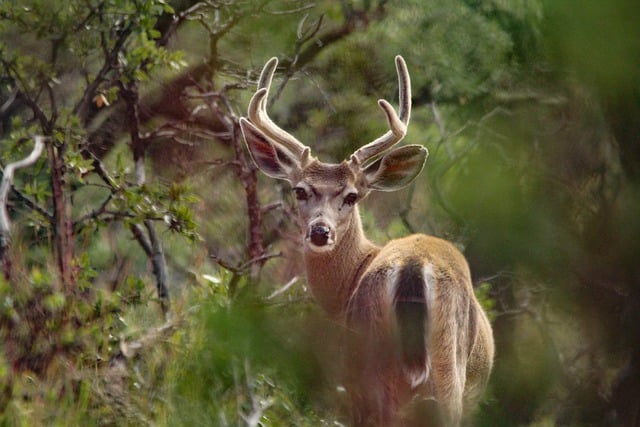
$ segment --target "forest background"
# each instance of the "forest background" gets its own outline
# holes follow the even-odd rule
[[[367,234],[376,242],[418,231],[451,239],[468,256],[478,296],[491,315],[497,346],[495,368],[485,400],[474,419],[477,426],[640,426],[640,23],[640,4],[633,0],[402,0],[173,0],[7,0],[0,2],[0,160],[3,172],[0,231],[0,425],[186,425],[309,426],[345,424],[346,396],[339,382],[340,326],[325,318],[309,296],[296,249],[298,234],[288,187],[259,175],[248,158],[238,128],[262,65],[272,56],[280,57],[271,109],[276,122],[308,144],[324,161],[339,161],[384,131],[386,125],[375,100],[397,98],[393,56],[403,54],[412,76],[414,109],[406,143],[424,144],[431,152],[424,172],[410,188],[394,194],[372,195],[361,210]],[[15,169],[35,149],[32,165]]]

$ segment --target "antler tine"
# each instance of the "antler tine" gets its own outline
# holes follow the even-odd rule
[[[269,117],[267,111],[267,102],[268,94],[271,84],[278,62],[277,58],[273,57],[264,66],[258,81],[258,89],[251,99],[248,109],[248,117],[251,122],[269,138],[283,145],[289,151],[300,159],[307,158],[309,154],[309,148],[304,145],[293,136],[276,125]]]
[[[387,150],[402,140],[406,134],[408,122],[409,122],[411,109],[411,87],[410,78],[405,61],[399,54],[395,59],[398,78],[399,90],[399,115],[394,109],[388,101],[382,99],[377,102],[386,115],[388,125],[390,130],[380,137],[360,148],[351,156],[350,162],[354,165],[361,165],[369,160],[373,157]]]

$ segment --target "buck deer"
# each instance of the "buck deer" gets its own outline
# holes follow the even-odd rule
[[[353,405],[353,421],[355,425],[382,426],[411,424],[456,426],[463,422],[481,395],[492,368],[494,348],[491,326],[473,291],[469,268],[464,256],[450,243],[435,237],[417,234],[391,241],[379,248],[365,237],[357,206],[372,190],[395,191],[409,184],[422,171],[428,151],[418,144],[393,148],[406,134],[411,108],[410,78],[404,60],[399,55],[395,59],[399,84],[399,115],[385,99],[378,102],[385,114],[390,130],[372,142],[358,149],[349,159],[338,164],[323,163],[310,155],[310,149],[274,123],[266,112],[268,93],[278,60],[274,57],[264,66],[255,92],[248,107],[248,118],[240,118],[240,125],[249,151],[257,167],[269,177],[288,181],[292,185],[297,204],[299,219],[304,230],[303,251],[307,281],[314,297],[329,314],[344,321],[350,332],[347,355],[351,365],[348,387]],[[419,407],[415,402],[424,402],[427,407],[436,407],[436,420],[406,421],[407,407]]]

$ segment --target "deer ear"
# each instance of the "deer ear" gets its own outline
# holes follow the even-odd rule
[[[278,179],[289,180],[293,172],[299,168],[299,160],[294,157],[287,149],[278,144],[271,141],[257,128],[249,121],[244,118],[240,118],[240,126],[247,146],[254,162],[261,171],[270,177]]]
[[[414,180],[420,173],[424,166],[428,153],[425,147],[418,145],[408,145],[391,150],[376,161],[362,170],[362,172],[366,185],[369,189],[381,191],[394,191],[403,188]]]

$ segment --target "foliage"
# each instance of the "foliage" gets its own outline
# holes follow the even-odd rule
[[[244,151],[237,125],[265,59],[275,55],[281,59],[273,90],[272,116],[310,146],[321,159],[339,161],[386,130],[376,98],[397,102],[392,56],[402,53],[412,74],[414,108],[407,143],[425,144],[431,153],[423,176],[407,191],[369,197],[362,210],[366,232],[377,243],[416,231],[450,238],[466,254],[477,285],[476,293],[492,319],[498,350],[488,397],[475,418],[476,425],[634,425],[638,423],[640,305],[637,263],[640,171],[637,6],[630,0],[572,2],[475,0],[347,1],[262,0],[256,1],[123,0],[11,1],[0,2],[0,162],[5,166],[29,154],[35,134],[47,137],[46,153],[28,170],[17,171],[9,202],[13,231],[0,285],[0,423],[8,425],[333,425],[344,421],[345,399],[339,384],[339,328],[319,315],[302,283],[292,203],[287,187],[258,175]]]
[[[226,425],[259,423],[264,426],[297,425],[304,426],[331,425],[331,420],[325,419],[318,411],[322,409],[311,402],[319,401],[326,390],[321,378],[319,362],[310,351],[309,338],[299,335],[308,330],[308,323],[313,317],[286,308],[270,307],[262,301],[253,298],[238,300],[230,307],[221,309],[214,296],[203,299],[204,303],[197,308],[198,313],[193,320],[193,332],[183,337],[181,357],[169,373],[177,378],[168,389],[172,410],[167,414],[166,425]],[[292,330],[291,324],[301,325],[300,330]],[[336,419],[336,414],[328,413],[324,415]]]

